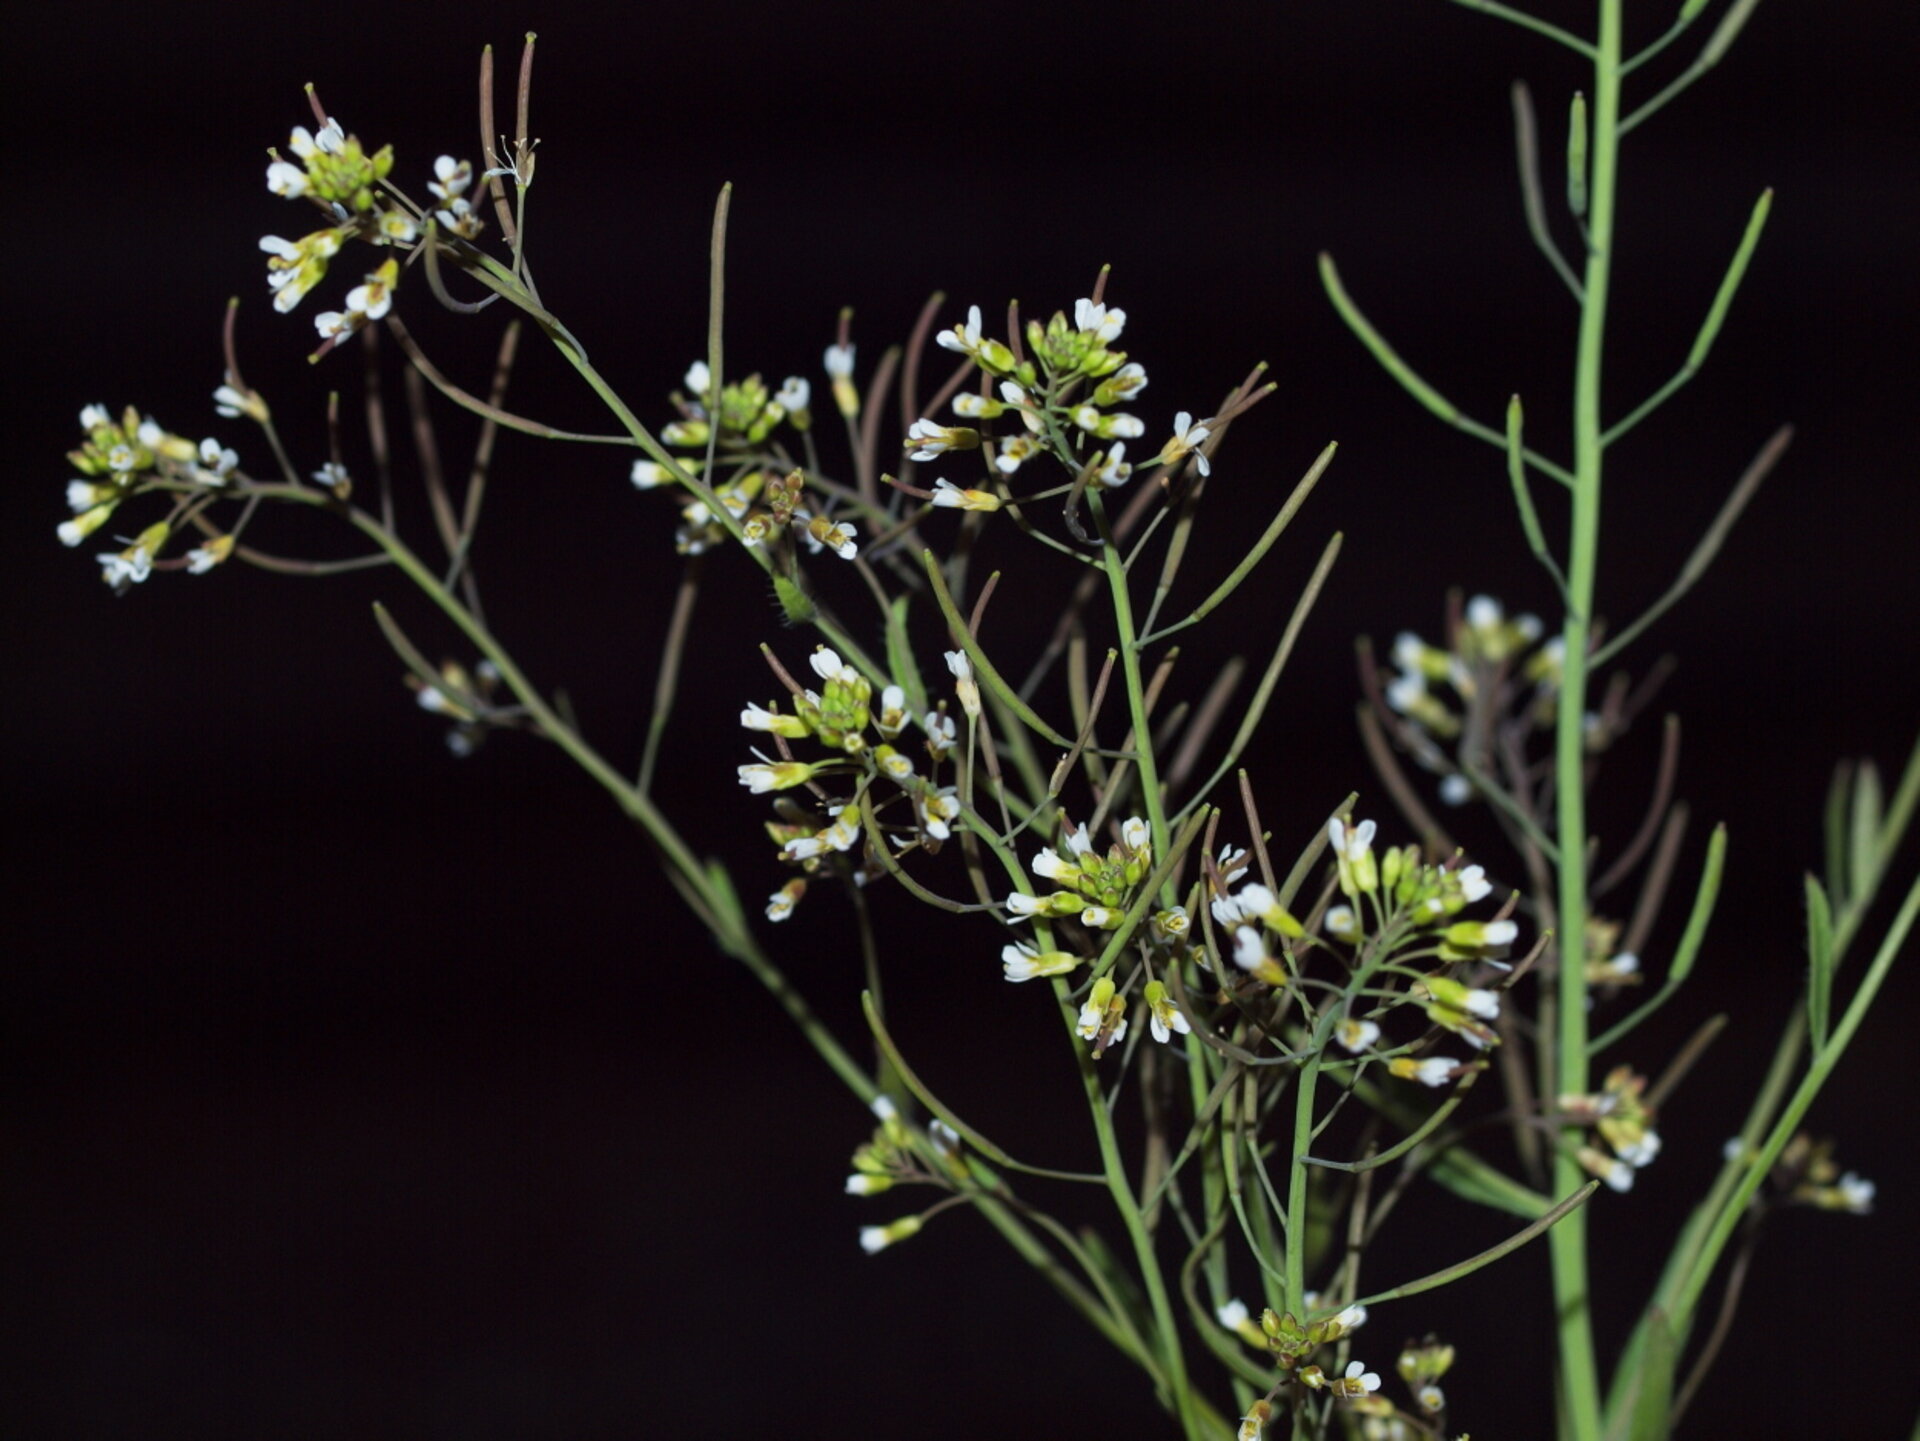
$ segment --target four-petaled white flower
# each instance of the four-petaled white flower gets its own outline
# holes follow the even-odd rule
[[[152,555],[144,546],[135,545],[122,552],[98,554],[95,559],[102,565],[102,579],[106,583],[117,587],[125,583],[141,583],[151,574]]]
[[[472,167],[468,161],[456,159],[450,155],[441,155],[433,162],[436,180],[428,183],[428,191],[444,203],[450,204],[461,196],[467,189],[472,179]]]
[[[982,312],[978,305],[972,305],[969,310],[967,321],[936,333],[935,340],[940,347],[973,357],[977,357],[983,338]]]
[[[856,348],[853,344],[837,345],[828,346],[823,356],[823,367],[828,375],[835,379],[850,379],[853,372]]]
[[[1076,325],[1081,332],[1092,334],[1104,344],[1119,338],[1126,320],[1126,312],[1118,308],[1111,308],[1087,298],[1076,300],[1075,311]]]
[[[1148,983],[1144,989],[1144,999],[1148,1007],[1150,1030],[1154,1039],[1162,1044],[1170,1043],[1172,1033],[1191,1034],[1190,1022],[1172,999],[1162,981],[1155,980]]]
[[[1210,462],[1204,454],[1199,452],[1200,445],[1210,437],[1211,431],[1206,424],[1196,422],[1189,412],[1182,411],[1176,414],[1173,437],[1163,449],[1158,459],[1161,464],[1171,466],[1191,454],[1203,477],[1210,474]]]
[[[950,839],[952,823],[960,818],[963,808],[953,786],[922,795],[919,802],[921,823],[930,838],[937,841]]]
[[[927,744],[930,751],[936,758],[944,757],[957,743],[957,725],[953,718],[937,711],[928,711],[924,717],[923,726],[927,733]]]

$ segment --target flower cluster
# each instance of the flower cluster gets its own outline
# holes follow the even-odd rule
[[[258,242],[268,257],[268,280],[276,310],[288,314],[324,279],[332,261],[349,241],[360,239],[377,246],[413,247],[421,238],[425,213],[393,192],[387,182],[395,161],[391,145],[370,153],[331,116],[314,132],[295,126],[288,139],[289,160],[270,147],[266,181],[269,191],[286,199],[305,199],[325,213],[331,224],[293,240],[270,234]],[[323,341],[336,342],[389,313],[399,278],[399,262],[388,258],[346,294],[344,310],[323,312],[314,319]],[[444,155],[437,159],[428,189],[437,203],[433,217],[446,231],[466,239],[475,238],[483,227],[465,194],[473,180],[471,163]]]
[[[923,464],[955,451],[984,449],[992,475],[1004,481],[1041,454],[1052,454],[1085,483],[1105,489],[1125,484],[1134,467],[1126,458],[1126,443],[1147,434],[1144,420],[1120,407],[1132,402],[1148,384],[1145,369],[1111,346],[1125,328],[1126,312],[1084,297],[1076,302],[1072,320],[1057,310],[1047,323],[1027,322],[1024,348],[987,336],[980,306],[971,306],[966,320],[936,334],[936,344],[969,358],[981,373],[980,389],[955,396],[951,407],[963,422],[991,422],[1009,416],[1019,419],[1019,428],[995,439],[970,424],[949,427],[923,417],[911,426],[905,447],[910,459]],[[1172,467],[1191,457],[1203,475],[1211,464],[1200,448],[1212,433],[1208,423],[1181,412],[1171,438],[1151,463]],[[967,490],[942,480],[935,485],[934,505],[979,510],[997,509],[999,501],[991,490]]]
[[[1832,1156],[1833,1144],[1830,1140],[1816,1140],[1804,1132],[1796,1134],[1782,1151],[1769,1176],[1770,1188],[1786,1203],[1863,1215],[1871,1212],[1876,1192],[1875,1184],[1852,1171],[1842,1172]],[[1736,1139],[1729,1149],[1740,1145]]]
[[[1477,768],[1477,758],[1460,753],[1464,736],[1489,736],[1516,711],[1527,726],[1544,727],[1553,723],[1564,649],[1561,636],[1544,638],[1541,620],[1528,613],[1509,618],[1494,597],[1472,596],[1451,628],[1447,647],[1431,645],[1411,630],[1397,635],[1391,655],[1397,670],[1382,687],[1385,704],[1400,718],[1399,737],[1424,768],[1441,776],[1440,796],[1450,804],[1465,804],[1476,793],[1469,772]]]
[[[87,405],[79,415],[84,441],[67,455],[78,476],[67,483],[66,501],[73,516],[57,528],[61,543],[75,548],[107,522],[126,499],[149,490],[171,491],[178,496],[174,511],[167,519],[148,525],[121,550],[98,554],[104,580],[118,591],[148,579],[174,531],[229,486],[239,473],[237,453],[210,437],[197,442],[165,430],[156,420],[129,406],[117,420],[103,405]],[[201,575],[228,558],[235,539],[207,528],[203,520],[204,540],[171,565]]]
[[[1478,865],[1426,863],[1414,845],[1374,853],[1375,823],[1340,817],[1330,821],[1326,836],[1335,864],[1334,885],[1347,903],[1327,906],[1319,921],[1324,940],[1283,907],[1265,885],[1255,882],[1229,892],[1232,873],[1224,875],[1210,906],[1212,919],[1226,933],[1222,949],[1255,988],[1286,989],[1313,950],[1332,951],[1352,972],[1363,968],[1407,977],[1407,986],[1367,1014],[1357,1012],[1358,1001],[1331,1017],[1331,1038],[1350,1055],[1377,1051],[1383,1036],[1378,1016],[1395,1006],[1417,1004],[1431,1024],[1482,1050],[1499,1042],[1490,1023],[1500,1015],[1500,991],[1461,977],[1467,967],[1507,970],[1501,959],[1518,935],[1513,921],[1461,919],[1465,907],[1488,898],[1493,888]],[[1391,1074],[1435,1087],[1448,1084],[1467,1068],[1449,1057],[1396,1054],[1388,1058]]]
[[[846,1194],[863,1197],[883,1194],[898,1185],[932,1185],[951,1191],[971,1176],[957,1131],[938,1119],[931,1121],[922,1136],[904,1123],[892,1101],[884,1095],[876,1098],[871,1106],[878,1123],[870,1139],[855,1150],[845,1186]],[[928,1216],[910,1214],[884,1226],[865,1226],[860,1231],[860,1245],[870,1255],[918,1233]]]
[[[777,545],[794,535],[815,554],[826,550],[850,561],[857,553],[855,524],[806,504],[806,479],[776,435],[783,425],[803,434],[811,427],[811,385],[801,376],[788,376],[778,391],[770,391],[758,374],[715,389],[708,363],[696,360],[687,370],[681,389],[669,397],[680,418],[661,428],[662,442],[687,453],[677,461],[679,469],[703,482],[737,525],[746,546]],[[698,554],[725,540],[729,528],[704,496],[696,494],[684,503],[676,545],[681,554]],[[672,483],[678,478],[672,466],[651,460],[638,460],[631,467],[630,480],[644,491]],[[714,452],[714,470],[709,473],[705,457],[710,447]]]
[[[405,679],[421,709],[453,722],[445,737],[449,749],[456,757],[470,756],[484,740],[489,729],[514,724],[521,712],[501,707],[494,701],[503,679],[493,661],[483,659],[471,670],[453,660],[442,661],[438,680],[431,684],[410,673]]]
[[[893,683],[882,688],[876,713],[873,683],[828,646],[817,647],[808,662],[823,685],[818,691],[792,683],[788,709],[749,703],[740,714],[743,727],[772,737],[781,754],[737,767],[738,781],[755,794],[794,792],[809,786],[823,799],[823,813],[810,810],[783,793],[778,816],[766,828],[784,861],[812,874],[832,855],[850,853],[863,839],[859,798],[878,785],[886,793],[872,802],[890,848],[897,853],[919,848],[935,852],[950,836],[963,811],[953,785],[941,785],[940,767],[949,760],[957,740],[957,727],[942,704],[920,718],[928,773],[922,776],[913,757],[897,743],[911,724],[904,687]],[[790,883],[770,898],[767,914],[770,920],[786,920],[804,892],[804,884]],[[804,762],[791,756],[790,741],[812,741],[834,753],[825,759]],[[820,782],[843,776],[855,779],[855,796],[827,799]],[[863,881],[870,874],[864,863],[854,873]]]
[[[1660,1151],[1661,1140],[1654,1126],[1654,1112],[1642,1099],[1647,1080],[1624,1065],[1610,1071],[1599,1094],[1559,1096],[1558,1107],[1562,1121],[1575,1127],[1593,1127],[1594,1137],[1577,1148],[1576,1156],[1584,1169],[1620,1193],[1632,1188],[1635,1172],[1651,1163]]]

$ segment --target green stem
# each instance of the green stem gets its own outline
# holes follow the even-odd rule
[[[1574,385],[1574,476],[1564,637],[1565,653],[1555,737],[1558,872],[1559,968],[1556,1094],[1584,1094],[1588,1088],[1588,1023],[1583,953],[1587,912],[1584,718],[1588,678],[1588,649],[1597,578],[1603,456],[1602,393],[1603,353],[1616,207],[1621,87],[1622,0],[1600,0],[1598,32],[1593,53],[1593,121],[1588,239]],[[1569,1441],[1597,1441],[1602,1429],[1601,1397],[1592,1325],[1585,1208],[1570,1213],[1549,1235],[1558,1328],[1562,1391]],[[1570,1153],[1556,1155],[1554,1194],[1566,1195],[1584,1183],[1582,1168]]]

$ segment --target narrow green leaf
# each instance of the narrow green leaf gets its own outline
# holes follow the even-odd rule
[[[1810,874],[1804,878],[1807,909],[1809,975],[1807,1016],[1812,1049],[1817,1052],[1825,1047],[1829,1028],[1834,962],[1832,917],[1830,904],[1824,891],[1815,877]]]
[[[1674,1380],[1680,1349],[1666,1316],[1656,1308],[1649,1314],[1645,1340],[1623,1410],[1611,1419],[1607,1433],[1608,1441],[1666,1441]]]
[[[1849,813],[1848,870],[1856,890],[1865,891],[1876,885],[1885,857],[1879,845],[1884,806],[1882,790],[1877,768],[1869,758],[1858,763],[1855,771],[1852,801]]]
[[[1506,438],[1498,431],[1466,416],[1409,366],[1371,324],[1345,291],[1331,255],[1323,251],[1319,257],[1319,271],[1325,291],[1345,323],[1385,370],[1423,407],[1443,421],[1502,449]],[[1539,471],[1571,489],[1574,482],[1570,471],[1529,450],[1525,459]]]

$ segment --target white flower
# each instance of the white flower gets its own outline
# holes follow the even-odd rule
[[[242,415],[256,415],[256,406],[263,415],[264,407],[259,405],[257,399],[241,392],[230,384],[221,384],[213,394],[217,413],[225,418],[237,418]]]
[[[380,320],[390,312],[392,303],[392,283],[380,274],[367,275],[363,284],[349,291],[345,302],[349,312],[356,313],[366,321]]]
[[[1368,1309],[1358,1303],[1347,1306],[1332,1319],[1343,1328],[1344,1332],[1351,1333],[1364,1325],[1368,1317]],[[1375,1386],[1368,1389],[1377,1389],[1378,1382],[1376,1378]],[[1351,1368],[1348,1375],[1355,1374]]]
[[[855,354],[855,346],[851,344],[843,345],[828,346],[823,356],[823,367],[828,375],[835,379],[850,379],[853,373]]]
[[[1147,375],[1140,364],[1130,362],[1102,381],[1096,392],[1096,403],[1108,404],[1133,400],[1148,383]]]
[[[1837,1189],[1844,1203],[1844,1209],[1855,1214],[1866,1214],[1870,1212],[1876,1192],[1876,1184],[1850,1171],[1841,1176],[1837,1184]]]
[[[1169,1045],[1173,1033],[1191,1034],[1191,1026],[1186,1016],[1178,1008],[1161,981],[1155,980],[1146,985],[1144,995],[1148,1010],[1151,1033],[1156,1042]]]
[[[939,346],[969,356],[977,356],[983,337],[983,324],[981,308],[974,304],[969,310],[967,322],[939,332],[934,339]]]
[[[1380,1026],[1372,1021],[1348,1017],[1341,1020],[1335,1028],[1335,1038],[1342,1047],[1350,1053],[1357,1054],[1369,1049],[1377,1043],[1381,1034]]]
[[[898,1114],[896,1106],[886,1094],[881,1094],[876,1096],[870,1104],[870,1109],[875,1118],[884,1124],[895,1119]]]
[[[1040,913],[1044,910],[1045,902],[1040,898],[1027,893],[1016,892],[1009,896],[1005,904],[1009,912],[1015,919],[1024,919]]]
[[[783,848],[782,859],[790,862],[816,858],[831,850],[845,853],[857,843],[861,833],[861,826],[857,813],[850,806],[833,810],[835,818],[831,825],[813,836],[793,840]]]
[[[308,192],[310,182],[306,171],[290,162],[275,160],[269,166],[266,173],[267,187],[272,193],[288,198],[295,198]]]
[[[1464,867],[1457,874],[1463,896],[1468,903],[1475,903],[1485,898],[1491,893],[1492,887],[1486,878],[1483,867],[1477,864]]]
[[[450,204],[464,193],[472,180],[472,168],[469,162],[462,160],[456,161],[451,155],[441,155],[433,162],[436,181],[428,183],[428,191],[444,203]]]
[[[929,837],[938,841],[945,841],[951,836],[951,824],[960,818],[962,806],[953,787],[945,787],[936,792],[923,795],[919,802],[921,822]]]
[[[957,742],[957,726],[953,718],[936,711],[929,711],[923,719],[923,728],[927,731],[929,749],[937,758],[951,751]]]
[[[955,413],[964,418],[975,419],[992,418],[1002,414],[1006,407],[1001,403],[972,392],[963,392],[955,396],[951,404]]]
[[[1034,858],[1031,868],[1039,876],[1066,884],[1074,883],[1079,879],[1080,873],[1077,867],[1065,861],[1051,848],[1043,848]]]
[[[1260,969],[1270,959],[1260,932],[1256,927],[1244,926],[1236,930],[1233,941],[1233,952],[1235,964],[1244,970],[1253,971]]]
[[[1004,475],[1012,476],[1022,464],[1041,453],[1042,448],[1030,435],[1017,435],[1002,438],[1000,442],[1000,453],[994,461],[995,467]]]
[[[1475,631],[1487,631],[1498,627],[1503,619],[1503,608],[1497,599],[1480,593],[1470,598],[1465,609],[1466,624]]]
[[[1444,804],[1451,806],[1461,806],[1469,802],[1473,796],[1473,787],[1464,775],[1450,773],[1441,780],[1439,788],[1439,797]]]
[[[1500,1005],[1498,993],[1494,991],[1480,988],[1467,988],[1462,1001],[1463,1008],[1470,1014],[1489,1020],[1497,1018],[1500,1011]]]
[[[327,462],[319,469],[311,473],[311,479],[317,484],[329,490],[337,490],[349,481],[349,474],[345,466],[335,462]]]
[[[828,682],[839,681],[850,685],[859,679],[859,672],[844,662],[834,650],[823,645],[817,647],[809,658],[809,665],[821,679]]]
[[[892,1177],[862,1173],[855,1173],[848,1176],[845,1183],[846,1195],[865,1196],[879,1194],[891,1188],[893,1184]],[[881,1247],[872,1247],[870,1251],[879,1249]],[[863,1245],[866,1245],[863,1232]]]
[[[955,680],[956,693],[969,719],[978,718],[981,712],[981,700],[968,655],[963,649],[945,652],[946,663]]]
[[[1496,920],[1485,924],[1483,928],[1484,944],[1488,946],[1502,946],[1511,944],[1518,936],[1518,924],[1510,920]]]
[[[769,895],[765,913],[768,920],[776,923],[788,919],[793,913],[802,893],[791,883],[786,887]]]
[[[1662,1143],[1657,1131],[1647,1130],[1638,1139],[1616,1147],[1616,1153],[1620,1159],[1636,1169],[1643,1168],[1651,1163],[1659,1153]]]
[[[1216,1308],[1216,1318],[1220,1325],[1227,1329],[1236,1330],[1250,1320],[1250,1312],[1245,1303],[1236,1298],[1222,1304]]]
[[[1081,332],[1094,334],[1102,343],[1110,343],[1120,335],[1126,320],[1126,312],[1118,308],[1111,308],[1086,298],[1076,301],[1075,310],[1076,325]]]
[[[1412,1078],[1431,1088],[1438,1088],[1448,1084],[1460,1063],[1449,1057],[1441,1056],[1431,1056],[1416,1062],[1412,1068]]]
[[[1078,427],[1103,439],[1124,438],[1137,438],[1145,433],[1144,423],[1137,417],[1124,413],[1106,414],[1091,404],[1077,406],[1071,413],[1071,418]]]
[[[102,565],[102,578],[105,583],[116,586],[126,583],[142,583],[151,573],[152,556],[145,547],[136,545],[123,552],[98,554],[95,559]]]
[[[1324,926],[1328,933],[1341,941],[1351,943],[1359,939],[1361,933],[1357,917],[1352,908],[1345,906],[1330,907],[1324,918]]]
[[[201,441],[199,448],[200,464],[202,468],[202,478],[214,484],[224,483],[225,478],[238,466],[237,453],[230,448],[223,448],[215,438],[206,438]]]
[[[1084,856],[1091,852],[1092,844],[1086,823],[1082,822],[1064,835],[1064,841],[1068,848],[1076,856]]]
[[[1158,459],[1161,464],[1171,466],[1191,454],[1195,456],[1195,462],[1203,476],[1210,475],[1210,462],[1204,454],[1198,453],[1198,447],[1211,436],[1211,431],[1206,424],[1196,423],[1189,412],[1182,411],[1176,414],[1173,437],[1163,449]]]
[[[911,459],[917,462],[929,461],[954,448],[971,448],[965,442],[970,438],[977,440],[970,431],[942,426],[930,419],[922,418],[915,421],[908,431],[907,447]]]
[[[1355,863],[1364,859],[1368,852],[1376,832],[1376,824],[1370,820],[1361,822],[1349,829],[1339,817],[1328,822],[1328,837],[1336,857]]]
[[[1073,970],[1080,964],[1080,958],[1064,952],[1041,952],[1033,944],[1020,943],[1003,946],[1002,957],[1005,980],[1018,983],[1036,978],[1064,974]]]
[[[1148,848],[1151,837],[1150,829],[1146,821],[1140,817],[1134,815],[1123,822],[1121,828],[1122,843],[1130,850],[1138,853]]]
[[[97,428],[111,424],[111,417],[103,405],[91,404],[84,407],[80,413],[80,424],[82,429],[89,432]]]
[[[698,359],[690,365],[683,378],[683,385],[696,397],[704,397],[711,388],[712,381],[710,369],[706,361]]]
[[[1002,506],[999,497],[989,492],[976,489],[962,489],[946,478],[935,481],[931,502],[935,507],[952,508],[988,512],[997,510]]]
[[[1126,448],[1124,442],[1116,441],[1110,449],[1098,458],[1090,477],[1093,482],[1107,488],[1115,488],[1125,483],[1131,475],[1132,466],[1124,460]]]
[[[1366,1370],[1364,1363],[1360,1361],[1351,1361],[1344,1372],[1345,1386],[1345,1394],[1358,1396],[1370,1394],[1379,1389],[1382,1383],[1378,1374]]]
[[[889,1246],[917,1234],[923,1223],[918,1215],[908,1215],[884,1227],[876,1226],[863,1227],[860,1232],[860,1246],[869,1254],[875,1254]]]
[[[636,488],[649,489],[668,482],[672,479],[671,474],[664,465],[648,460],[636,460],[632,465],[630,476],[631,482]]]
[[[809,408],[811,393],[810,384],[805,378],[798,376],[787,376],[773,400],[789,414],[805,413]]]

